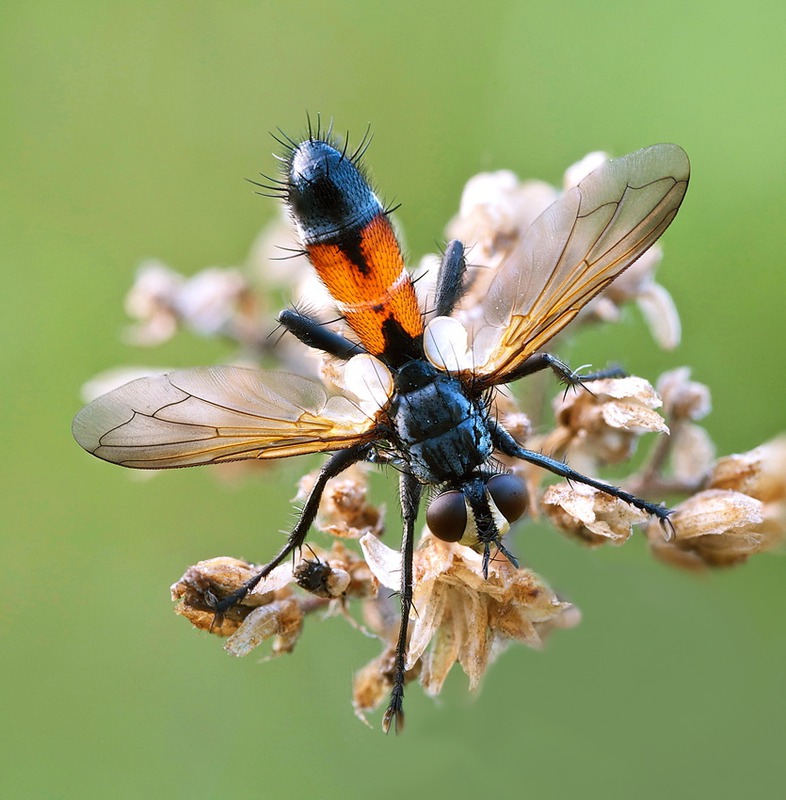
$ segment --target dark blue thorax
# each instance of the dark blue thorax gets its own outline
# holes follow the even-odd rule
[[[414,360],[404,365],[397,373],[395,379],[396,391],[391,401],[390,417],[398,439],[397,445],[408,469],[419,481],[430,484],[451,483],[467,478],[472,472],[487,461],[493,449],[484,407],[479,401],[468,396],[462,383],[455,377],[440,371],[424,360]]]

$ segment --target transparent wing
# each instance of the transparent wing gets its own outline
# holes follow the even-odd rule
[[[676,215],[687,188],[690,167],[686,153],[674,144],[660,144],[605,163],[563,195],[534,222],[500,268],[483,302],[483,320],[473,333],[473,369],[465,377],[482,386],[505,382],[507,376],[569,323],[586,304],[637,259],[660,237]]]
[[[135,380],[94,400],[76,415],[72,428],[75,439],[85,450],[102,459],[128,467],[144,469],[158,469],[216,463],[244,459],[265,459],[339,449],[375,438],[375,421],[344,397],[329,397],[320,384],[296,375],[280,372],[251,370],[234,367],[212,367],[187,370]]]

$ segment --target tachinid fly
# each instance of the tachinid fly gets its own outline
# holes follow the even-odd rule
[[[501,538],[526,509],[526,490],[520,478],[500,471],[494,453],[529,461],[569,480],[588,485],[650,513],[668,525],[669,510],[577,472],[561,462],[521,446],[488,411],[489,393],[496,387],[549,367],[566,383],[577,386],[601,375],[578,375],[542,349],[592,299],[648,249],[672,222],[688,186],[689,164],[684,150],[673,144],[656,145],[605,163],[554,202],[533,224],[498,269],[483,300],[479,321],[470,333],[452,316],[469,282],[463,244],[453,240],[444,251],[429,314],[420,307],[387,212],[370,187],[360,163],[364,144],[353,153],[319,130],[302,141],[286,143],[285,176],[273,188],[286,201],[303,248],[349,329],[345,336],[299,310],[280,313],[280,324],[305,344],[345,362],[344,383],[354,396],[328,395],[321,383],[290,373],[210,366],[135,380],[93,401],[75,416],[72,432],[80,445],[95,456],[130,468],[161,469],[248,459],[266,459],[318,452],[330,452],[287,540],[276,556],[237,592],[215,603],[219,615],[241,599],[304,543],[327,482],[358,461],[389,464],[399,471],[403,521],[401,611],[391,698],[382,724],[385,730],[403,723],[404,676],[413,584],[412,562],[416,521],[424,489],[435,492],[425,515],[430,531],[439,538],[472,547],[483,555],[484,572],[496,551],[516,563]]]

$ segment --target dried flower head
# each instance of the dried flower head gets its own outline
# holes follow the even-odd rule
[[[780,550],[786,540],[786,438],[779,437],[772,441],[743,454],[727,456],[717,460],[709,472],[706,482],[707,488],[691,496],[676,507],[672,518],[676,534],[674,542],[665,543],[650,534],[650,543],[654,553],[667,562],[693,569],[708,566],[729,566],[742,563],[755,553]]]
[[[282,564],[240,602],[220,614],[216,614],[216,607],[219,602],[241,588],[257,571],[257,566],[231,557],[220,557],[201,562],[190,568],[171,588],[171,598],[177,602],[176,613],[186,617],[194,626],[218,636],[229,637],[224,647],[231,655],[244,656],[268,640],[273,639],[271,655],[276,656],[293,651],[301,634],[306,616],[316,611],[340,611],[354,628],[362,629],[346,611],[345,600],[349,598],[367,601],[376,597],[379,585],[368,565],[360,556],[337,541],[329,552],[316,547],[310,549],[311,558],[302,558],[298,562]]]
[[[573,468],[593,477],[611,463],[624,490],[654,502],[667,497],[678,501],[667,526],[651,521],[645,532],[654,555],[675,566],[699,568],[739,564],[755,553],[780,549],[786,537],[786,438],[781,437],[746,453],[716,459],[712,438],[698,423],[711,409],[710,392],[682,367],[662,375],[655,389],[642,377],[608,377],[561,389],[545,381],[533,381],[525,409],[509,387],[489,391],[483,399],[489,419],[500,422],[520,446],[565,458]],[[400,616],[391,592],[401,589],[402,555],[383,543],[384,508],[369,497],[368,464],[357,464],[327,482],[313,527],[336,538],[329,549],[307,544],[294,561],[281,562],[238,603],[225,609],[222,600],[236,596],[257,572],[257,566],[227,556],[197,563],[171,588],[177,611],[197,627],[225,638],[228,653],[245,656],[264,643],[272,656],[292,652],[310,619],[338,613],[359,633],[379,639],[381,653],[354,675],[353,704],[361,720],[389,695],[395,679]],[[183,329],[235,343],[237,351],[231,361],[256,365],[262,356],[275,356],[288,370],[320,380],[328,393],[342,395],[349,405],[384,428],[387,423],[380,411],[393,390],[371,356],[323,357],[291,335],[275,340],[265,292],[285,289],[296,305],[320,321],[342,317],[296,241],[289,221],[281,217],[259,235],[244,267],[208,268],[188,278],[153,260],[142,264],[125,306],[134,322],[127,335],[136,345],[156,346]],[[513,642],[539,648],[552,628],[572,628],[581,618],[576,607],[555,594],[528,566],[518,566],[492,549],[489,560],[469,546],[438,540],[426,528],[413,556],[414,589],[410,607],[405,682],[418,680],[427,694],[438,695],[453,664],[460,664],[475,691],[491,662]],[[473,368],[472,335],[485,314],[483,302],[498,269],[515,255],[537,218],[563,191],[540,181],[522,181],[509,170],[476,175],[467,184],[447,234],[468,244],[465,289],[451,317],[440,316],[435,324],[459,334],[439,356],[447,373]],[[623,544],[648,517],[642,510],[585,484],[552,483],[542,468],[497,452],[487,465],[490,472],[510,471],[525,479],[528,495],[524,519],[541,519],[584,545]],[[617,322],[626,303],[638,304],[657,343],[668,349],[680,340],[680,321],[670,295],[654,278],[664,253],[657,243],[584,307],[569,331],[575,335],[583,322]],[[421,260],[416,287],[427,321],[431,321],[439,256],[429,255]],[[563,186],[568,191],[606,158],[594,152],[565,171]],[[224,465],[224,479],[235,480],[270,461]],[[300,479],[297,500],[305,501],[319,474],[313,471]],[[94,395],[111,388],[103,377],[88,390]],[[388,463],[387,439],[375,459]],[[351,336],[341,320],[331,328]],[[637,468],[629,462],[638,451]]]
[[[580,619],[574,606],[559,599],[535,573],[527,569],[514,567],[507,559],[498,558],[491,563],[487,579],[483,575],[483,560],[480,555],[461,545],[441,541],[426,533],[414,555],[415,590],[412,607],[412,624],[406,667],[411,678],[418,675],[426,694],[438,695],[453,664],[458,662],[468,677],[470,690],[478,689],[482,677],[495,658],[514,640],[539,649],[547,632],[556,627],[572,627]],[[363,668],[356,678],[354,700],[356,711],[365,712],[377,708],[391,687],[379,665],[390,659],[392,630],[384,628],[377,631],[385,646],[382,655]],[[400,583],[401,556],[371,534],[361,540],[364,557],[381,585],[396,589]]]
[[[627,460],[633,455],[639,438],[646,432],[668,433],[669,429],[661,416],[654,410],[661,405],[661,400],[650,384],[641,378],[628,377],[617,379],[604,379],[593,381],[589,390],[568,392],[554,400],[554,411],[557,427],[542,441],[545,451],[564,453],[571,464],[588,473],[596,472],[598,464],[615,464]]]
[[[140,264],[135,282],[125,301],[127,314],[138,321],[127,330],[127,337],[134,345],[155,346],[170,339],[181,326],[203,336],[228,336],[245,342],[256,328],[258,309],[252,287],[242,271],[235,268],[208,268],[187,279],[158,261],[150,260]]]
[[[370,532],[380,536],[384,529],[384,506],[374,506],[368,502],[368,465],[355,464],[346,470],[339,476],[330,480],[322,497],[319,511],[315,525],[321,531],[339,537],[357,539]],[[319,473],[315,471],[303,476],[299,482],[296,500],[305,501]]]
[[[589,546],[596,546],[606,543],[621,545],[628,540],[633,532],[633,526],[647,523],[648,517],[646,513],[616,498],[585,485],[561,483],[548,487],[543,495],[542,504],[548,518],[557,529]]]
[[[268,603],[273,599],[273,592],[245,599],[243,603],[235,605],[224,614],[217,618],[215,611],[216,602],[234,592],[254,574],[255,566],[239,559],[228,557],[219,557],[200,562],[188,569],[184,574],[170,589],[172,599],[177,602],[176,613],[186,617],[194,626],[220,636],[229,636],[237,630],[254,607]]]

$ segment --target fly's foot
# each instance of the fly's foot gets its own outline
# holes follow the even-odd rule
[[[672,511],[674,510],[661,506],[663,513],[656,515],[659,521],[665,542],[672,542],[676,537],[676,532],[674,524],[671,518]]]
[[[627,377],[628,373],[620,365],[613,365],[603,370],[587,373],[581,373],[580,369],[575,371],[562,361],[549,355],[548,364],[558,379],[566,388],[566,394],[569,388],[581,387],[594,396],[587,384],[597,380]]]
[[[403,695],[403,686],[397,685],[392,690],[390,702],[384,714],[382,724],[382,728],[385,734],[389,733],[392,724],[396,734],[403,732],[404,726]]]
[[[205,591],[204,596],[205,603],[212,610],[214,615],[211,630],[215,627],[220,629],[223,625],[226,613],[237,606],[245,598],[250,590],[243,584],[239,589],[220,599],[210,590]]]

